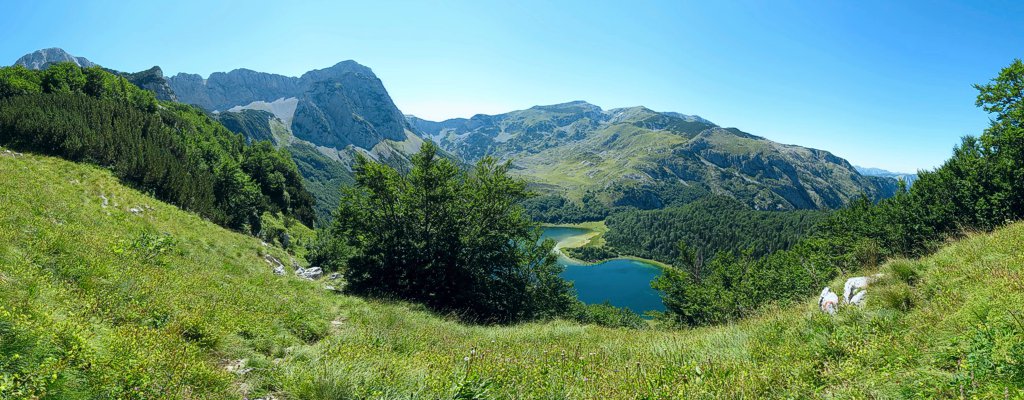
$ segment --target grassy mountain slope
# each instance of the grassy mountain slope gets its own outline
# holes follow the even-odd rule
[[[489,155],[513,161],[521,174],[545,191],[565,196],[579,203],[587,195],[595,195],[607,206],[634,206],[640,208],[659,208],[670,202],[668,193],[682,188],[730,196],[760,210],[836,208],[862,193],[876,200],[895,194],[896,181],[861,176],[848,162],[825,151],[778,143],[731,128],[722,128],[700,117],[658,112],[642,107],[603,110],[595,105],[578,102],[536,107],[493,116],[479,115],[472,118],[434,122],[408,117],[409,123],[448,150],[470,161]]]
[[[791,307],[774,307],[735,325],[680,331],[639,331],[603,328],[558,321],[502,327],[467,326],[432,315],[414,306],[366,301],[323,289],[323,283],[273,275],[262,254],[269,253],[287,261],[289,256],[250,237],[233,233],[119,184],[107,170],[46,157],[0,152],[0,350],[0,398],[237,398],[272,394],[278,398],[472,398],[691,398],[836,397],[843,398],[954,397],[960,395],[1003,398],[1024,396],[1024,317],[1019,310],[1024,297],[1024,224],[1014,224],[989,235],[974,235],[920,261],[895,261],[881,268],[887,277],[871,288],[866,309],[844,309],[834,318],[817,313],[813,298]],[[130,206],[144,209],[139,215],[127,211]]]

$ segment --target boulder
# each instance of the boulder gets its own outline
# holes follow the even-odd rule
[[[819,307],[821,311],[831,315],[833,315],[836,313],[839,302],[839,298],[829,287],[825,287],[821,293],[819,297]]]
[[[284,264],[280,260],[274,256],[270,254],[264,255],[264,259],[272,268],[273,273],[279,275],[286,275],[286,270]]]
[[[317,267],[305,268],[307,269],[300,268],[296,270],[296,274],[301,277],[306,279],[315,280],[320,278],[323,276],[323,272],[321,268]]]
[[[867,292],[866,289],[871,280],[869,277],[855,277],[847,280],[844,285],[843,301],[847,304],[852,304],[862,306]]]

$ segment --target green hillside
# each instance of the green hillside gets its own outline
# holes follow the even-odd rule
[[[263,256],[269,253],[289,264],[291,256],[252,237],[230,231],[121,185],[113,174],[98,167],[0,150],[0,339],[0,398],[250,398],[272,395],[276,398],[813,398],[1024,397],[1024,258],[1024,223],[1013,224],[988,235],[973,235],[919,261],[898,260],[880,267],[886,278],[871,288],[866,309],[844,309],[834,318],[817,312],[814,298],[788,306],[773,306],[742,322],[716,327],[677,331],[611,329],[559,321],[509,326],[470,326],[439,317],[416,306],[368,301],[324,289],[325,283],[274,275]]]

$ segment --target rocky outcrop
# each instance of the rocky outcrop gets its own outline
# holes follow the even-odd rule
[[[296,269],[296,275],[303,278],[311,280],[315,280],[320,278],[323,276],[323,272],[320,267],[300,268],[302,267]]]
[[[178,101],[177,97],[164,76],[162,70],[159,66],[155,66],[147,70],[134,73],[127,73],[110,70],[112,72],[125,78],[133,84],[145,90],[153,92],[156,96],[158,100],[167,101]]]
[[[15,63],[15,65],[21,65],[27,68],[38,70],[47,68],[51,64],[63,62],[69,62],[82,67],[91,67],[97,65],[83,57],[76,57],[59,48],[48,48],[35,51],[20,58]]]

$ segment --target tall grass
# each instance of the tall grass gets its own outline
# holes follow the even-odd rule
[[[121,186],[106,170],[28,154],[22,157],[0,156],[0,398],[234,398],[273,395],[279,398],[902,398],[937,397],[1024,397],[1024,326],[1019,304],[1024,300],[1024,224],[1015,224],[989,235],[974,235],[922,260],[898,260],[879,268],[886,277],[870,287],[866,308],[843,308],[834,318],[817,312],[813,299],[788,307],[772,306],[737,324],[681,331],[612,329],[560,321],[506,326],[470,326],[440,317],[414,305],[369,301],[324,290],[323,283],[273,275],[261,255],[268,252],[288,263],[292,255]],[[131,206],[145,209],[140,215],[128,211]]]

